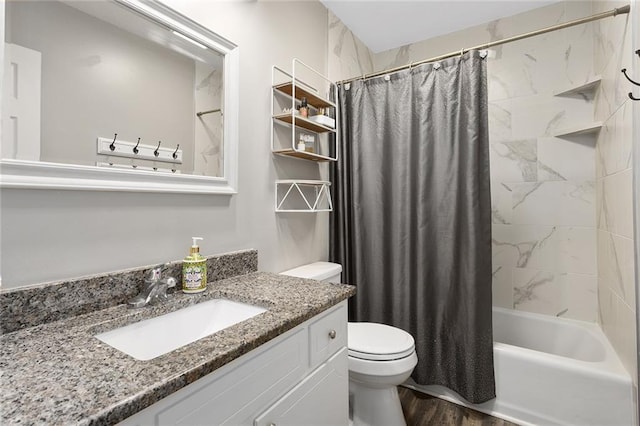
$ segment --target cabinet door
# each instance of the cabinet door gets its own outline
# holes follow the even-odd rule
[[[243,356],[220,370],[206,376],[172,394],[142,411],[124,420],[119,426],[206,425],[219,425],[224,424],[241,425],[250,425],[255,415],[302,379],[306,373],[308,336],[306,328],[300,326],[273,342]]]
[[[325,363],[256,419],[255,426],[298,426],[302,425],[309,426],[336,426],[348,424],[348,371],[347,348],[343,348]]]

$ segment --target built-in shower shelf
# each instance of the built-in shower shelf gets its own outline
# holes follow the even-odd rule
[[[591,134],[596,136],[602,127],[603,123],[601,122],[593,122],[569,128],[565,128],[557,132],[552,136],[563,138],[561,137],[568,137],[582,135],[587,135]]]
[[[595,93],[601,82],[601,76],[594,76],[583,83],[554,93],[554,96],[567,96],[583,95],[589,97],[593,97]]]
[[[331,183],[327,181],[313,180],[277,180],[275,184],[275,212],[332,212],[332,207],[330,188]]]

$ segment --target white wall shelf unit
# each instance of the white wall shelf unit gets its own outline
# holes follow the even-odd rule
[[[581,135],[593,134],[597,134],[602,127],[603,123],[601,122],[594,122],[592,123],[588,123],[568,128],[563,129],[555,133],[553,136],[561,138],[564,137],[569,137]]]
[[[275,206],[276,212],[328,212],[332,211],[332,204],[330,192],[330,187],[331,183],[327,181],[311,180],[277,180],[275,186]]]
[[[317,162],[332,161],[337,161],[337,151],[338,136],[337,129],[338,105],[329,99],[337,94],[337,85],[310,67],[294,58],[292,62],[292,72],[290,73],[276,66],[272,66],[272,95],[271,110],[272,122],[271,147],[274,154]],[[313,147],[307,146],[302,149],[295,137],[301,132],[310,133],[316,140]],[[309,109],[308,117],[303,116],[297,111],[303,99],[306,99]],[[320,88],[315,87],[302,79],[301,74],[313,78]],[[278,138],[277,125],[287,126],[291,132],[283,133]]]
[[[274,65],[272,68],[271,125],[271,150],[273,154],[318,163],[337,161],[339,136],[338,131],[338,106],[332,99],[337,99],[337,85],[310,67],[295,58],[292,60],[291,73]],[[330,182],[322,180],[290,179],[275,181],[275,211],[279,213],[286,212],[332,212],[332,205],[330,189]],[[305,111],[300,110],[304,102],[308,106]]]

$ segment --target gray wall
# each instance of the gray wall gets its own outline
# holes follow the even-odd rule
[[[247,248],[259,249],[259,270],[276,272],[312,261],[327,259],[328,214],[275,214],[274,209],[274,181],[278,178],[319,178],[323,165],[298,160],[273,157],[270,151],[270,106],[271,66],[275,64],[289,69],[292,57],[297,57],[323,73],[327,67],[327,12],[319,2],[201,2],[194,0],[169,0],[165,2],[240,46],[240,111],[239,194],[230,196],[3,189],[1,193],[2,215],[0,222],[2,287],[7,288],[183,258],[187,254],[191,235],[204,236],[200,249],[206,255]]]

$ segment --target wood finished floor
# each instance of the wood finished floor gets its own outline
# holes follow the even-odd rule
[[[398,387],[401,402],[406,422],[408,426],[423,426],[440,425],[447,426],[451,425],[462,426],[517,426],[516,424],[458,405],[403,387]]]

